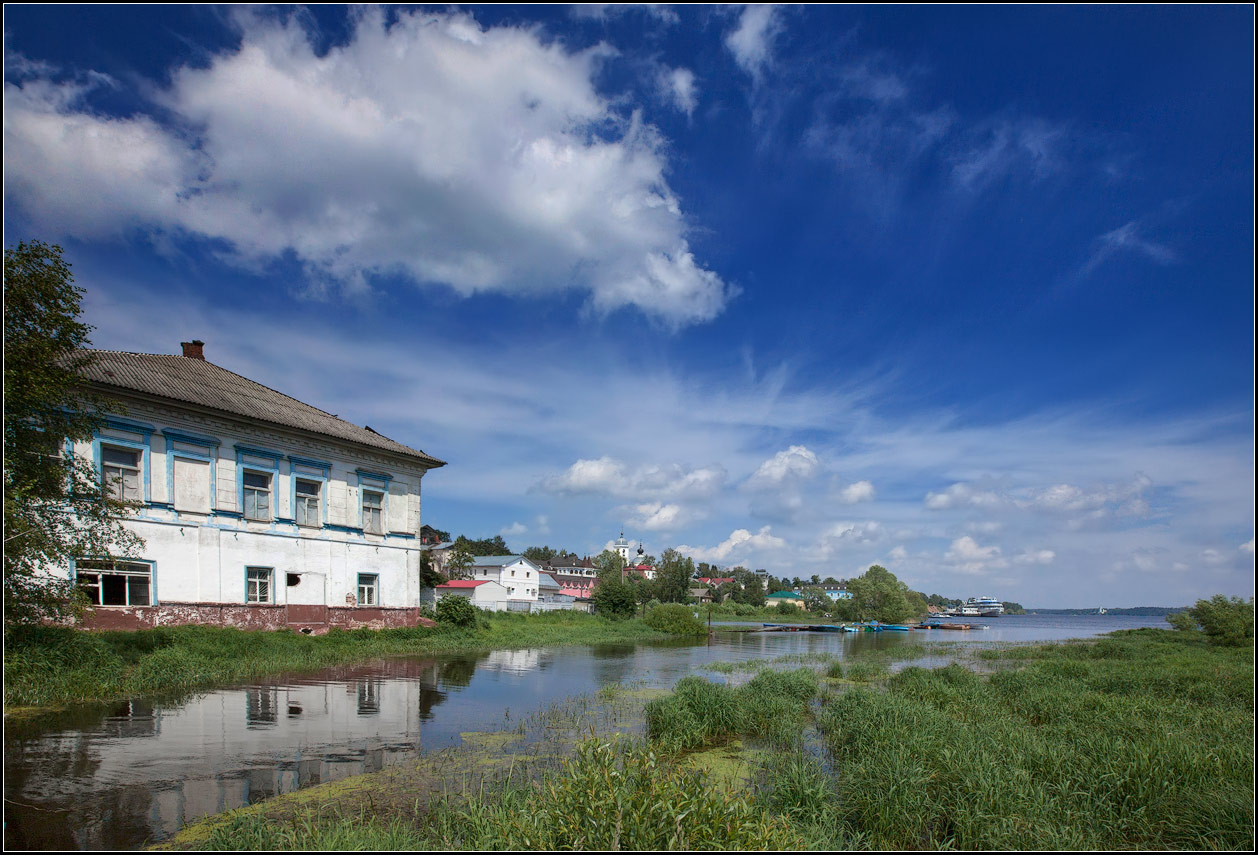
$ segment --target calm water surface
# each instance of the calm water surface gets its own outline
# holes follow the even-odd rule
[[[190,821],[303,787],[356,775],[460,743],[460,732],[504,729],[553,701],[619,682],[669,688],[685,675],[697,672],[719,680],[702,667],[713,662],[769,659],[787,654],[830,651],[842,657],[860,649],[937,642],[953,644],[1040,641],[1087,637],[1118,629],[1166,625],[1163,617],[1025,615],[986,619],[987,630],[966,632],[860,633],[718,633],[709,640],[520,650],[388,660],[203,693],[176,703],[142,699],[5,725],[5,849],[133,849],[169,836]]]

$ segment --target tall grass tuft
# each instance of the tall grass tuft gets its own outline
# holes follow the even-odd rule
[[[435,848],[517,850],[752,850],[800,848],[802,842],[783,817],[768,815],[746,793],[731,793],[709,786],[703,773],[680,766],[638,744],[623,740],[591,739],[579,744],[575,756],[542,780],[537,789],[517,787],[475,794],[464,803],[452,802],[435,811],[428,822],[429,843]]]
[[[771,745],[785,747],[795,743],[806,719],[809,701],[817,694],[818,678],[812,669],[803,668],[788,672],[761,671],[744,686],[735,688],[691,676],[678,682],[672,695],[648,702],[644,710],[649,738],[665,752],[681,752],[721,743],[737,736],[747,735],[759,738]]]

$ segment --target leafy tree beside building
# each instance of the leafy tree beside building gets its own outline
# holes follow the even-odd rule
[[[37,241],[6,249],[4,261],[4,615],[6,628],[15,624],[72,618],[80,614],[84,601],[67,578],[47,575],[50,568],[64,568],[76,557],[115,558],[134,554],[143,542],[119,522],[139,504],[122,500],[108,484],[102,484],[92,463],[66,452],[66,441],[88,441],[103,424],[101,412],[121,409],[82,389],[78,372],[90,357],[84,352],[91,327],[79,320],[83,290],[76,287],[60,247]]]

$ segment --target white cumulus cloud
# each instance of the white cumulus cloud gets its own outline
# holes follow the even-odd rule
[[[970,574],[982,574],[991,569],[997,569],[1007,566],[1007,562],[1001,557],[1001,550],[999,546],[980,546],[972,537],[964,536],[952,541],[950,548],[945,555],[945,559],[953,564],[958,571]]]
[[[236,259],[258,266],[290,255],[301,262],[314,289],[364,290],[396,273],[417,283],[444,285],[463,295],[486,291],[528,296],[572,290],[586,293],[595,312],[633,306],[672,328],[709,320],[721,312],[733,289],[694,258],[679,200],[667,185],[666,143],[651,125],[598,92],[593,82],[606,46],[571,52],[528,27],[483,27],[469,14],[408,11],[388,25],[382,11],[371,6],[359,13],[348,42],[318,54],[295,17],[286,23],[240,13],[241,47],[213,56],[205,66],[179,68],[155,95],[164,123],[145,116],[106,118],[89,109],[85,86],[28,79],[4,84],[6,196],[44,233],[96,237],[138,230],[190,234],[226,243]]]
[[[750,554],[766,551],[776,551],[786,548],[786,541],[771,534],[771,526],[763,526],[755,535],[746,529],[737,529],[724,541],[715,547],[707,548],[682,545],[677,547],[677,551],[699,561],[717,562],[742,561]]]
[[[874,498],[875,492],[873,485],[870,481],[864,480],[849,485],[842,490],[840,494],[841,500],[846,503],[853,504],[858,502],[871,500]]]
[[[805,479],[811,477],[820,465],[816,454],[803,445],[794,445],[763,462],[749,480],[748,485],[754,488],[778,486],[787,481]]]
[[[635,505],[631,510],[629,521],[632,526],[649,531],[674,530],[686,521],[687,516],[680,505],[676,504],[656,502]]]
[[[692,467],[676,464],[654,464],[631,466],[621,461],[605,456],[597,459],[579,459],[561,474],[544,479],[539,486],[543,491],[564,494],[594,494],[632,498],[651,497],[665,497],[695,499],[714,496],[723,488],[727,475],[722,466]]]

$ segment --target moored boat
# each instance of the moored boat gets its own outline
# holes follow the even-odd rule
[[[955,608],[948,612],[948,616],[965,617],[997,617],[1003,615],[1004,607],[1002,602],[992,597],[970,597],[960,608]]]

